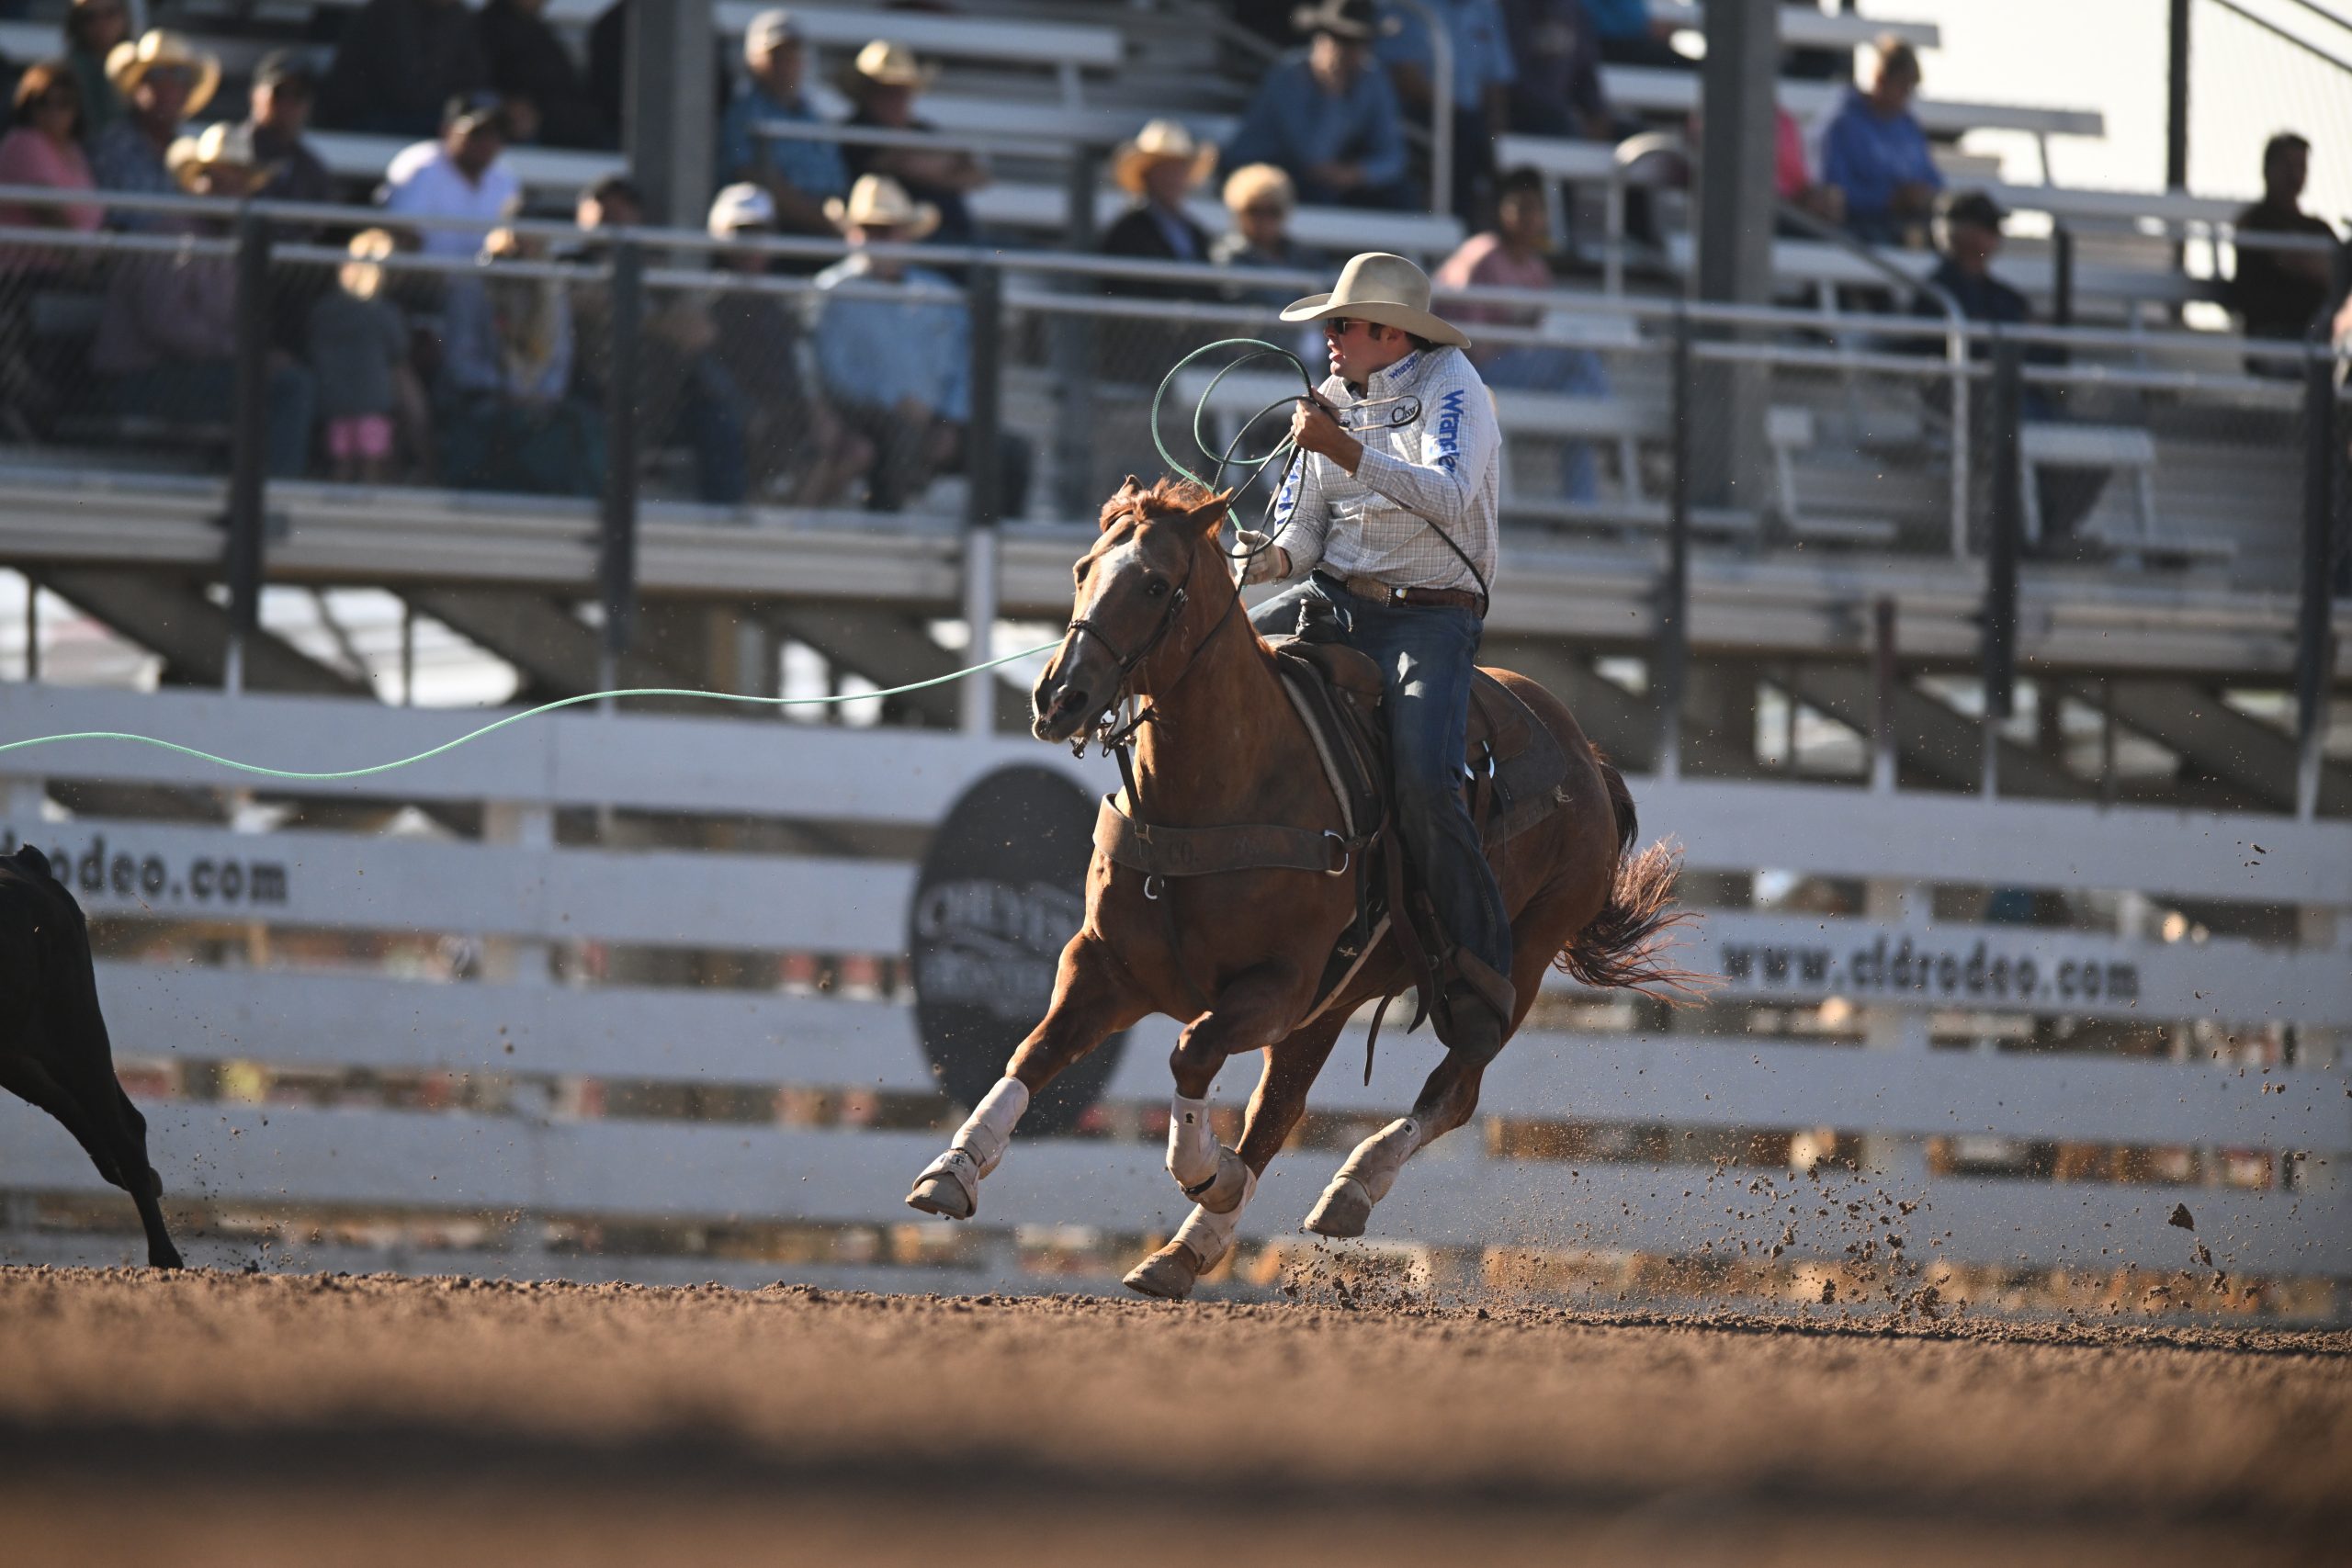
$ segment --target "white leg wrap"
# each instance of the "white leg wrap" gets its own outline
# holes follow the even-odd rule
[[[1230,1248],[1239,1221],[1254,1193],[1257,1179],[1252,1171],[1247,1177],[1240,1201],[1228,1213],[1217,1214],[1197,1206],[1181,1224],[1173,1239],[1185,1245],[1201,1259],[1200,1271],[1204,1273],[1218,1262]]]
[[[1218,1145],[1210,1127],[1205,1099],[1188,1099],[1180,1095],[1171,1098],[1166,1167],[1181,1187],[1191,1189],[1214,1178],[1218,1169]]]
[[[966,1152],[977,1165],[977,1175],[984,1177],[992,1172],[1002,1156],[1017,1122],[1027,1108],[1031,1098],[1027,1088],[1017,1079],[1007,1076],[995,1084],[953,1138],[951,1148]]]
[[[1377,1204],[1386,1197],[1402,1166],[1419,1145],[1422,1128],[1417,1120],[1408,1116],[1396,1121],[1359,1145],[1335,1178],[1335,1182],[1352,1179],[1360,1182],[1371,1202]]]

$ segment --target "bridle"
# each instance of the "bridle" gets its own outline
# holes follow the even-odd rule
[[[1139,707],[1123,723],[1117,715],[1122,705],[1133,705],[1139,694],[1163,698],[1180,685],[1230,617],[1241,596],[1237,589],[1217,621],[1187,656],[1183,667],[1167,685],[1155,693],[1139,694],[1129,690],[1135,671],[1168,637],[1189,605],[1189,584],[1199,565],[1195,553],[1183,579],[1171,589],[1158,623],[1134,651],[1123,653],[1115,641],[1090,616],[1079,616],[1067,623],[1066,635],[1093,637],[1112,654],[1120,676],[1110,704],[1071,740],[1073,751],[1081,755],[1089,742],[1100,742],[1104,755],[1117,754],[1124,774],[1130,774],[1127,750],[1137,729],[1151,720],[1153,709]],[[1148,521],[1138,514],[1134,521]]]

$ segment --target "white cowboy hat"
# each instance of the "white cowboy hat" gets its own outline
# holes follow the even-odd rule
[[[106,74],[119,91],[128,98],[146,74],[158,68],[179,67],[196,73],[183,114],[190,118],[200,112],[215,95],[220,79],[220,63],[215,55],[196,50],[184,35],[155,28],[136,39],[118,43],[107,55]]]
[[[864,46],[854,58],[845,76],[845,84],[854,93],[858,86],[865,85],[922,89],[928,86],[936,73],[920,62],[913,52],[901,44],[885,39],[876,39]]]
[[[747,61],[754,61],[786,43],[801,41],[802,35],[798,26],[789,10],[775,8],[762,11],[752,17],[745,28],[744,50]]]
[[[1148,122],[1134,139],[1120,147],[1114,156],[1113,171],[1115,183],[1131,194],[1141,194],[1145,171],[1162,161],[1189,164],[1188,186],[1196,186],[1209,175],[1218,157],[1216,146],[1199,142],[1182,122],[1159,118]]]
[[[826,200],[824,209],[827,219],[838,228],[887,226],[901,231],[901,239],[919,240],[933,232],[940,220],[939,209],[930,203],[914,203],[899,182],[886,175],[867,175],[857,179],[846,201],[837,197]]]
[[[169,146],[164,158],[166,169],[184,189],[192,189],[198,176],[215,167],[231,166],[261,171],[269,168],[256,154],[251,126],[241,123],[216,122],[197,134],[178,136]]]
[[[1342,317],[1383,323],[1439,344],[1464,349],[1470,344],[1465,333],[1430,311],[1430,284],[1425,273],[1408,258],[1385,253],[1363,253],[1347,262],[1332,292],[1304,297],[1281,311],[1283,321],[1306,321]]]
[[[773,198],[765,188],[747,182],[724,186],[717,195],[707,216],[707,231],[712,238],[725,239],[746,228],[775,229],[777,220]]]

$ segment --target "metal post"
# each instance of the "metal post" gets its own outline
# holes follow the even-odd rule
[[[1059,514],[1066,519],[1091,519],[1096,510],[1094,459],[1094,328],[1091,317],[1068,311],[1056,313],[1048,324],[1048,342],[1057,400],[1055,446],[1056,502]],[[1069,165],[1072,197],[1069,246],[1074,254],[1095,249],[1093,193],[1099,178],[1101,152],[1093,147],[1073,147]],[[1077,274],[1065,286],[1074,292],[1090,287],[1090,280]]]
[[[2315,815],[2320,788],[2333,660],[2330,613],[2333,582],[2334,479],[2337,456],[2333,364],[2315,345],[2303,366],[2305,381],[2303,525],[2296,665],[2298,761],[2296,796],[2297,816],[2308,821]]]
[[[629,644],[637,597],[638,393],[644,301],[643,251],[638,241],[624,237],[612,245],[606,259],[611,299],[608,366],[605,367],[608,461],[602,508],[599,575],[605,617],[603,652],[607,667],[606,686]]]
[[[1655,694],[1658,705],[1659,746],[1657,772],[1661,778],[1679,777],[1682,706],[1689,665],[1689,557],[1693,408],[1691,328],[1687,310],[1678,303],[1673,321],[1671,382],[1673,437],[1667,567],[1658,595]]]
[[[416,612],[413,604],[403,602],[401,626],[400,654],[401,706],[413,707],[415,694],[415,645]]]
[[[2075,241],[2070,230],[2062,222],[2054,222],[2052,234],[2053,272],[2052,324],[2061,327],[2072,326],[2074,319],[2075,269]]]
[[[1453,162],[1454,142],[1453,55],[1452,38],[1431,6],[1419,0],[1398,0],[1402,6],[1420,18],[1431,50],[1430,87],[1431,173],[1430,210],[1437,215],[1451,212],[1453,203]]]
[[[235,340],[232,420],[232,438],[227,519],[226,575],[229,588],[231,627],[223,671],[223,690],[234,695],[243,688],[245,642],[256,630],[264,566],[267,451],[267,385],[269,375],[269,295],[271,233],[269,220],[247,209],[236,220],[234,333]]]
[[[999,457],[1001,407],[1001,276],[995,267],[983,265],[973,268],[967,284],[969,411],[966,432],[967,503],[966,507],[964,608],[967,629],[967,657],[974,664],[991,658],[998,604],[998,526],[1001,511]],[[967,734],[986,735],[993,729],[996,682],[992,671],[966,678],[959,694],[961,728]]]
[[[39,604],[40,590],[39,581],[27,572],[25,576],[27,597],[27,613],[25,651],[25,681],[28,683],[39,682],[41,672],[41,656]]]
[[[1997,795],[1998,728],[2013,711],[2018,597],[2018,554],[2022,525],[2022,489],[2018,443],[2023,358],[2022,344],[2014,338],[1999,335],[1995,341],[1990,435],[1994,458],[1985,592],[1982,633],[1982,682],[1984,690],[1983,788],[1988,800]]]
[[[1897,782],[1897,749],[1894,708],[1897,685],[1897,603],[1890,594],[1875,601],[1873,622],[1873,728],[1871,780],[1871,790],[1883,793],[1894,791]]]
[[[1780,6],[1749,3],[1708,6],[1704,20],[1707,51],[1701,79],[1705,112],[1702,132],[1697,281],[1699,298],[1707,303],[1765,306],[1772,298],[1772,243],[1776,215],[1773,157]],[[1759,510],[1768,490],[1770,375],[1760,364],[1713,362],[1702,370],[1712,436],[1701,457],[1697,494],[1704,504]]]
[[[2175,192],[2186,191],[2188,183],[2191,0],[2170,0],[2168,28],[2166,149],[2166,189]]]
[[[663,0],[659,4],[632,4],[627,18],[623,145],[629,169],[643,193],[649,221],[658,225],[700,229],[707,219],[715,164],[715,113],[709,108],[716,35],[715,0]]]

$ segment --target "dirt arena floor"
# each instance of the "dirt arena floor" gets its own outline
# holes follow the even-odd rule
[[[368,1278],[0,1269],[0,1560],[14,1564],[910,1562],[970,1564],[1391,1562],[1694,1564],[2352,1563],[2352,1333],[1949,1325],[1901,1329],[1513,1311],[847,1296],[797,1288],[671,1290]]]

